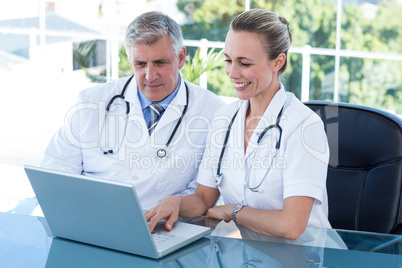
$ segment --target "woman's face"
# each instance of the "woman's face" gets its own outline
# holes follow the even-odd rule
[[[234,31],[230,29],[226,37],[224,53],[226,61],[225,71],[234,84],[236,91],[237,97],[244,100],[260,96],[270,95],[273,96],[280,87],[279,81],[277,73],[278,69],[275,65],[275,60],[268,60],[267,54],[264,50],[259,35],[257,34],[244,31]]]

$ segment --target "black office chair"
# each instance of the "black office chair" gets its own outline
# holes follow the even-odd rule
[[[334,103],[322,101],[310,101],[304,103],[322,118],[329,142],[330,154],[327,181],[327,186],[329,206],[329,220],[333,228],[386,233],[402,234],[402,119],[397,116],[378,109],[363,106],[344,103]]]

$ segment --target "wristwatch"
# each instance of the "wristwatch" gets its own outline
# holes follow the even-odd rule
[[[234,223],[237,224],[236,218],[235,217],[236,213],[240,211],[245,205],[244,205],[239,204],[235,206],[232,211],[231,216]]]

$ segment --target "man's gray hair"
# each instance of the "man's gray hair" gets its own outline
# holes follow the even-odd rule
[[[151,45],[157,42],[161,39],[166,35],[168,36],[177,56],[181,52],[183,45],[183,38],[181,29],[179,25],[172,19],[168,16],[160,12],[151,11],[143,14],[139,16],[131,22],[127,28],[125,36],[125,41],[124,45],[129,56],[129,49],[137,44],[141,43],[147,45]]]

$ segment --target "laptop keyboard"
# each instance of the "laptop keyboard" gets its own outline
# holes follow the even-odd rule
[[[156,245],[160,244],[176,236],[166,233],[153,233],[152,236]]]

